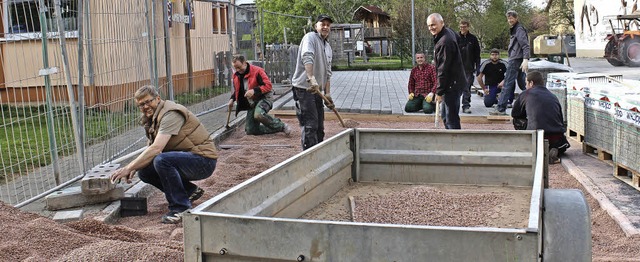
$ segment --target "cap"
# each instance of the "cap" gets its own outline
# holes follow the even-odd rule
[[[316,20],[316,23],[324,20],[329,20],[330,23],[333,23],[333,21],[331,17],[327,15],[321,14],[323,15],[319,15]]]

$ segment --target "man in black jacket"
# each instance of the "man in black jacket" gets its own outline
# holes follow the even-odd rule
[[[463,19],[459,24],[458,46],[459,45],[467,83],[466,87],[462,91],[462,112],[469,114],[473,112],[470,110],[471,94],[471,87],[474,82],[474,77],[476,72],[480,66],[480,46],[477,37],[469,32],[470,23]]]
[[[545,87],[545,82],[541,73],[536,71],[530,71],[526,77],[526,90],[518,96],[514,103],[511,114],[514,120],[514,125],[516,129],[536,130],[540,129],[544,130],[544,138],[549,140],[549,153],[550,163],[555,163],[559,161],[559,155],[563,154],[570,145],[565,136],[566,129],[563,124],[563,117],[560,104],[556,96]],[[526,121],[526,128],[523,126]]]
[[[427,17],[427,23],[429,30],[434,37],[434,59],[437,73],[438,83],[436,91],[437,95],[436,100],[438,103],[444,100],[444,109],[442,115],[447,129],[461,129],[459,114],[460,106],[460,97],[462,89],[467,85],[467,81],[465,80],[464,71],[456,34],[453,30],[444,26],[444,22],[442,16],[436,12]]]

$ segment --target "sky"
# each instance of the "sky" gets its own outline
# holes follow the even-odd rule
[[[546,6],[546,2],[548,1],[544,0],[529,0],[529,1],[532,5],[532,6],[540,8],[544,8]]]

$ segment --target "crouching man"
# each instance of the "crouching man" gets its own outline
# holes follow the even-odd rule
[[[136,173],[143,182],[150,184],[164,192],[168,205],[169,212],[161,218],[161,222],[170,224],[181,223],[183,212],[192,207],[191,202],[196,200],[202,196],[204,191],[190,181],[206,179],[211,176],[215,168],[217,160],[217,152],[213,142],[209,137],[209,133],[197,117],[185,107],[172,101],[162,100],[154,86],[143,86],[135,92],[135,102],[142,113],[140,123],[144,127],[149,146],[135,159],[126,166],[115,171],[111,177],[112,182],[125,178],[128,184]]]

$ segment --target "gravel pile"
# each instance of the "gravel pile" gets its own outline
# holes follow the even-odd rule
[[[354,222],[361,222],[395,224],[445,226],[476,227],[488,226],[488,222],[496,213],[493,209],[507,199],[507,195],[500,193],[456,193],[444,192],[428,186],[417,186],[408,189],[382,196],[355,197],[355,203]]]

